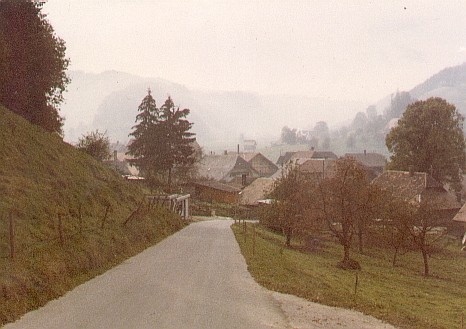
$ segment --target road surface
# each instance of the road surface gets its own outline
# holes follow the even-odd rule
[[[271,292],[261,287],[252,279],[230,228],[231,220],[216,220],[195,223],[107,272],[79,286],[59,299],[50,302],[40,309],[30,312],[14,323],[6,325],[4,329],[69,328],[140,328],[174,329],[191,328],[231,328],[250,329],[273,328],[377,328],[393,328],[359,313],[324,307],[326,311],[319,310],[320,306],[295,297]],[[338,317],[337,311],[346,312]]]

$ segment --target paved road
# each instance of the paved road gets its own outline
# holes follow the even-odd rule
[[[229,227],[232,222],[228,220],[196,222],[172,236],[98,277],[78,287],[64,296],[49,303],[41,309],[28,313],[15,323],[5,326],[5,329],[50,328],[155,328],[160,329],[171,328],[175,329],[190,328],[289,328],[285,314],[270,292],[256,284],[249,274],[243,257]]]

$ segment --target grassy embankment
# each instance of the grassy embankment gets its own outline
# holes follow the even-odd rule
[[[432,275],[426,278],[422,276],[423,265],[419,253],[409,253],[400,257],[397,268],[391,265],[391,252],[385,250],[367,249],[363,255],[354,251],[352,256],[362,264],[362,271],[347,271],[339,269],[334,265],[342,258],[343,249],[330,238],[320,250],[308,252],[284,248],[284,238],[258,226],[256,230],[255,252],[253,256],[253,245],[252,230],[249,226],[246,242],[242,230],[234,225],[233,229],[251,273],[257,282],[271,290],[296,295],[323,304],[357,310],[383,320],[401,328],[437,328],[448,329],[461,328],[466,311],[466,256],[460,252],[460,241],[452,240],[446,251],[434,255],[430,260]],[[356,288],[356,272],[358,277],[358,283]],[[462,325],[466,328],[466,322]]]
[[[124,226],[126,219],[137,209],[144,197],[142,190],[137,186],[131,185],[106,166],[63,142],[58,136],[48,133],[0,107],[0,326],[17,318],[21,315],[44,304],[48,300],[58,297],[75,286],[99,274],[180,229],[183,225],[179,217],[160,209],[140,211]],[[10,216],[14,224],[11,231]]]

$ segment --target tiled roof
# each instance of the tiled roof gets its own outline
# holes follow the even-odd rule
[[[429,200],[430,203],[435,205],[439,209],[459,209],[460,206],[453,194],[449,192],[438,182],[428,174],[420,172],[411,173],[406,171],[386,171],[373,180],[373,183],[385,190],[390,191],[396,196],[397,196],[408,202],[420,202],[420,200]]]
[[[336,169],[336,160],[332,159],[328,160],[314,159],[310,159],[312,160],[308,160],[299,166],[299,171],[305,174],[313,174],[317,173],[321,174],[325,173],[326,177],[330,177],[334,175],[335,175]]]
[[[403,198],[405,200],[410,200],[421,194],[428,186],[427,183],[427,174],[419,172],[412,173],[404,171],[386,171],[379,176],[373,180],[373,184],[375,184],[385,190],[392,191],[396,195]]]
[[[231,174],[235,175],[250,174],[254,174],[258,175],[248,162],[239,156],[235,153],[236,154],[218,155],[208,155],[203,157],[197,165],[198,171],[198,177],[214,179],[218,181],[224,180],[228,182],[231,178]]]
[[[344,157],[351,158],[352,158],[361,163],[365,166],[368,167],[385,167],[387,160],[385,156],[381,154],[377,153],[371,153],[368,152],[364,153],[346,153]]]
[[[314,151],[313,155],[312,153],[312,158],[315,159],[338,159],[338,156],[334,153],[330,151]]]
[[[211,178],[217,180],[221,180],[225,178],[230,172],[236,164],[237,156],[236,154],[229,154],[227,155],[209,155],[205,156],[199,161],[198,166],[198,176],[207,178]]]
[[[212,188],[218,190],[231,193],[239,193],[241,190],[235,187],[225,184],[215,181],[200,181],[192,183],[195,185]]]
[[[291,158],[296,152],[286,152],[285,154],[280,156],[277,161],[277,165],[285,165]]]
[[[274,180],[270,178],[258,178],[253,181],[250,185],[244,188],[241,195],[240,203],[244,205],[254,205],[258,203],[258,201],[264,199],[268,193],[272,191],[274,184]]]
[[[464,222],[466,223],[466,204],[462,206],[462,207],[456,215],[454,216],[453,221]]]
[[[243,153],[239,154],[242,158],[248,162],[252,160],[253,158],[259,154],[261,153],[253,152],[249,153],[245,152],[247,153]]]

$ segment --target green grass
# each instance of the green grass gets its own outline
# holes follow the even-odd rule
[[[128,225],[122,225],[145,196],[140,187],[130,184],[110,168],[62,141],[58,135],[47,133],[0,106],[0,326],[16,319],[21,315],[46,303],[92,277],[99,274],[180,229],[184,224],[179,217],[160,209],[141,212]],[[10,258],[10,213],[14,221],[14,257]],[[63,219],[59,226],[59,215]]]
[[[342,257],[343,249],[330,238],[321,250],[305,253],[298,250],[284,248],[284,238],[258,226],[257,230],[254,256],[251,228],[249,228],[246,243],[241,229],[233,225],[234,232],[248,265],[249,270],[257,282],[271,290],[296,295],[323,304],[357,310],[383,320],[401,328],[461,328],[462,317],[466,311],[466,258],[459,250],[459,241],[452,249],[440,254],[436,254],[430,261],[432,276],[425,278],[422,274],[422,258],[416,253],[404,254],[399,260],[399,266],[392,268],[390,251],[371,249],[362,254],[353,252],[352,257],[362,264],[362,271],[352,271],[337,269],[336,264]],[[357,292],[355,293],[356,274],[358,278]]]

